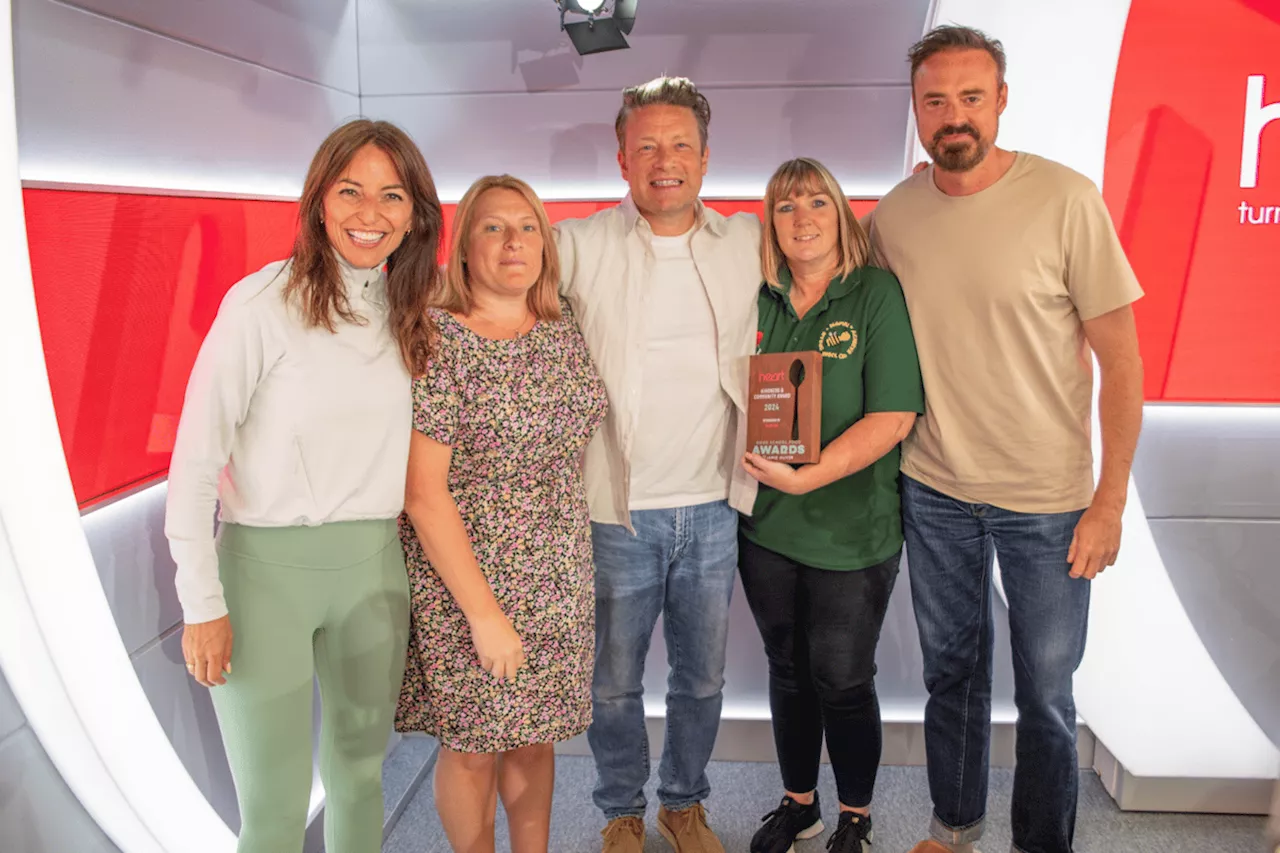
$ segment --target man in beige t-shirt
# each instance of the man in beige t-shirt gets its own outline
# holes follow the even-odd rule
[[[935,162],[898,185],[876,208],[870,228],[875,249],[903,286],[918,348],[925,391],[925,413],[902,448],[903,511],[911,585],[930,696],[924,717],[933,814],[932,839],[917,845],[916,853],[968,852],[982,833],[986,807],[993,641],[991,608],[993,556],[998,555],[1009,609],[1018,720],[1012,823],[1013,851],[1072,853],[1077,788],[1076,726],[1071,681],[1084,651],[1090,580],[1116,559],[1129,472],[1141,421],[1142,372],[1131,305],[1141,294],[1099,192],[1090,180],[1058,163],[993,145],[1008,93],[1001,44],[968,27],[938,27],[911,49],[913,102],[920,138]],[[1093,354],[1100,365],[1101,476],[1095,488],[1091,447]]]

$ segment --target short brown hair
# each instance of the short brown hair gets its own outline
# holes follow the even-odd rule
[[[827,194],[838,209],[838,248],[841,260],[838,273],[842,278],[867,263],[871,254],[869,239],[854,215],[846,197],[837,180],[823,164],[811,158],[802,157],[787,161],[780,165],[768,182],[764,199],[761,256],[762,272],[767,283],[774,288],[780,287],[780,271],[786,264],[786,258],[778,242],[774,222],[774,208],[779,201],[801,194]]]
[[[359,150],[370,143],[389,156],[413,206],[410,230],[387,260],[388,327],[412,376],[424,374],[435,334],[425,310],[429,294],[439,283],[438,247],[444,218],[434,182],[420,150],[405,132],[389,122],[360,119],[346,123],[329,134],[314,155],[305,180],[299,208],[299,229],[291,255],[290,275],[284,291],[286,300],[296,301],[307,326],[335,331],[335,319],[356,323],[363,322],[348,302],[336,255],[323,223],[324,197],[343,174]]]
[[[705,150],[708,140],[711,109],[708,101],[691,80],[683,77],[657,77],[646,83],[623,90],[623,103],[616,117],[615,130],[620,151],[624,147],[626,121],[631,112],[646,106],[664,105],[688,108],[692,111],[697,122],[701,146]]]
[[[510,175],[481,177],[471,185],[457,205],[454,219],[449,262],[444,272],[442,287],[432,296],[431,305],[466,316],[474,307],[474,297],[464,256],[466,243],[474,224],[477,202],[485,192],[495,189],[505,189],[517,192],[527,201],[534,212],[543,241],[541,273],[527,295],[527,306],[539,321],[555,321],[561,318],[558,290],[560,278],[558,253],[549,220],[540,199],[526,182]]]
[[[936,54],[950,50],[964,50],[968,49],[985,51],[990,55],[997,67],[997,85],[1001,87],[1004,83],[1006,70],[1006,56],[1001,42],[974,28],[954,25],[936,26],[908,50],[908,57],[911,67],[911,79],[913,86],[916,73],[922,64]]]

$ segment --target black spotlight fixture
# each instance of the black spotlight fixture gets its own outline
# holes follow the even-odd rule
[[[582,55],[629,48],[625,35],[630,33],[634,25],[637,0],[555,0],[560,12],[561,29],[566,32],[578,53]],[[585,21],[566,21],[565,16],[569,13],[587,16]]]

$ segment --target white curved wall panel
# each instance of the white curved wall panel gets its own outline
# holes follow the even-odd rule
[[[477,176],[506,171],[529,180],[545,199],[618,198],[627,191],[618,171],[613,125],[623,88],[665,73],[691,76],[712,102],[711,163],[703,188],[706,197],[759,198],[769,175],[780,162],[798,155],[815,156],[831,168],[851,196],[879,197],[901,178],[901,129],[908,118],[906,47],[920,35],[928,5],[927,0],[820,0],[783,4],[770,0],[706,0],[698,3],[649,2],[639,5],[632,49],[579,58],[561,33],[554,5],[510,0],[477,4],[420,3],[409,0],[360,0],[362,107],[369,116],[399,122],[414,135],[426,154],[444,199],[456,200]]]
[[[1152,532],[1178,597],[1214,664],[1262,730],[1275,743],[1280,743],[1280,570],[1280,522],[1207,518],[1150,521]]]
[[[443,199],[457,200],[472,181],[485,174],[509,172],[529,181],[544,199],[620,198],[627,189],[619,174],[614,119],[621,100],[617,92],[569,91],[529,94],[388,96],[363,98],[363,108],[370,117],[395,121],[411,133],[424,151]],[[770,174],[782,161],[801,154],[816,157],[830,167],[850,196],[878,197],[899,180],[901,171],[901,130],[909,111],[904,87],[869,87],[704,89],[714,109],[709,138],[711,157],[702,192],[708,198],[760,198]]]
[[[903,49],[920,36],[928,0],[743,0],[645,0],[639,4],[630,50],[579,57],[559,28],[559,17],[552,3],[503,0],[475,3],[422,2],[418,0],[359,0],[361,95],[508,93],[555,90],[608,91],[616,96],[622,89],[664,73],[687,76],[703,87],[737,87],[903,85],[909,75]]]
[[[2,742],[25,724],[25,719],[18,704],[2,674],[0,674],[0,742]]]
[[[10,737],[0,740],[0,825],[3,829],[4,850],[19,853],[33,851],[55,853],[70,851],[77,853],[118,853],[117,849],[81,806],[50,761],[32,730],[25,726]]]
[[[198,45],[228,56],[358,96],[360,87],[355,0],[220,0],[214,3],[192,0],[52,0],[57,3],[83,9],[126,24]]]
[[[1280,462],[1280,406],[1186,406],[1160,405],[1147,407],[1142,441],[1135,462],[1134,475],[1162,561],[1184,610],[1216,666],[1246,709],[1273,743],[1280,744],[1280,561]]]
[[[130,187],[271,197],[296,198],[317,143],[338,124],[359,114],[358,96],[287,75],[50,0],[18,0],[14,3],[15,53],[21,176],[24,181]]]
[[[93,510],[83,517],[84,532],[105,594],[127,652],[133,655],[181,622],[182,615],[173,581],[175,570],[163,530],[165,489],[161,484]]]
[[[1141,446],[1135,460],[1134,476],[1139,484],[1148,518],[1202,519],[1207,518],[1269,520],[1280,520],[1280,459],[1276,458],[1280,442],[1280,406],[1203,406],[1151,405],[1146,408]]]
[[[504,170],[528,178],[549,199],[616,198],[626,191],[618,173],[612,125],[622,87],[665,73],[688,73],[713,99],[713,139],[723,139],[704,188],[708,196],[757,198],[776,164],[799,153],[818,157],[831,166],[851,195],[875,197],[901,176],[901,130],[907,117],[905,46],[918,35],[928,4],[922,0],[823,0],[798,5],[748,0],[643,5],[635,49],[580,58],[568,47],[553,6],[517,0],[462,4],[364,0],[359,5],[361,100],[350,94],[350,80],[319,68],[322,58],[345,67],[338,41],[352,30],[355,6],[324,0],[304,13],[302,0],[214,5],[184,0],[159,5],[138,0],[17,0],[16,16],[22,177],[26,181],[281,197],[295,197],[314,146],[331,128],[360,112],[402,123],[425,149],[445,201],[457,201],[471,179]],[[285,20],[297,20],[300,36],[276,38]],[[279,53],[264,54],[266,41],[279,41]],[[540,47],[526,50],[519,39],[533,39]]]
[[[8,3],[0,7],[0,234],[4,311],[0,313],[0,396],[8,410],[23,415],[5,419],[5,440],[0,447],[0,569],[0,666],[44,751],[94,821],[120,848],[131,853],[228,851],[234,840],[181,764],[141,689],[105,598],[80,524],[52,406],[33,295],[17,166],[17,140]]]

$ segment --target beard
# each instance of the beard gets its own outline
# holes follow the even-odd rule
[[[936,167],[948,172],[966,172],[972,170],[984,160],[990,148],[990,142],[983,139],[977,129],[970,124],[966,123],[961,125],[947,125],[938,129],[927,149]],[[955,134],[964,134],[972,137],[972,143],[964,142],[944,144],[941,138]]]

